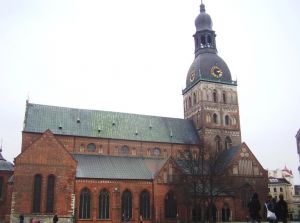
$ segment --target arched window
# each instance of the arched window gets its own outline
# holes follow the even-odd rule
[[[193,93],[193,104],[195,105],[197,102],[196,93]]]
[[[206,115],[206,122],[209,123],[211,122],[211,116],[208,112]]]
[[[216,113],[214,113],[213,116],[213,121],[216,125],[218,122],[218,117]]]
[[[144,190],[140,195],[140,215],[142,215],[143,219],[148,220],[150,219],[150,195],[148,191]]]
[[[212,45],[210,44],[212,44],[212,39],[210,35],[208,35],[207,38],[208,44]]]
[[[40,212],[41,196],[42,177],[40,174],[36,174],[38,175],[35,175],[34,179],[34,183],[33,200],[33,213],[38,213]]]
[[[225,203],[222,209],[222,222],[229,222],[230,220],[230,209],[228,204],[226,203]]]
[[[161,151],[160,148],[156,147],[153,149],[153,154],[156,156],[160,156],[161,155]]]
[[[188,108],[191,108],[192,106],[191,96],[190,98],[189,96],[188,101]]]
[[[101,190],[101,191],[99,195],[99,219],[109,219],[109,192],[105,189]]]
[[[223,103],[227,104],[226,103],[226,100],[227,102],[226,97],[226,93],[224,91],[222,95],[223,95]]]
[[[202,35],[201,38],[201,44],[204,45],[206,44],[206,40],[204,35]]]
[[[121,147],[120,152],[122,154],[129,154],[129,147],[126,145],[125,145]]]
[[[232,142],[230,137],[228,135],[225,139],[225,150],[229,149],[232,145]]]
[[[132,218],[132,195],[130,191],[129,190],[125,190],[122,195],[122,214],[123,220],[128,220]]]
[[[229,125],[230,120],[228,115],[225,115],[225,125]]]
[[[219,151],[217,152],[221,151],[221,140],[220,136],[217,135],[215,138],[215,145],[216,151]]]
[[[82,190],[80,194],[80,201],[79,214],[79,218],[82,219],[90,219],[90,202],[91,204],[90,191],[86,188]]]
[[[168,192],[165,197],[165,217],[168,218],[176,218],[177,210],[177,205],[175,197],[173,192]]]
[[[96,149],[96,145],[93,143],[91,143],[87,145],[87,150],[91,152],[94,152]]]
[[[46,208],[46,212],[49,213],[53,213],[54,205],[54,195],[55,177],[53,175],[49,175],[48,177],[47,186],[47,193]]]
[[[214,89],[213,94],[213,102],[217,102],[217,93]]]

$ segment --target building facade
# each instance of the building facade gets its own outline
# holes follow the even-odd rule
[[[15,159],[12,185],[10,221],[17,222],[20,214],[24,215],[26,223],[31,219],[50,221],[56,212],[59,217],[59,222],[119,222],[124,221],[137,222],[141,218],[146,222],[190,222],[193,218],[193,209],[186,202],[186,198],[178,189],[180,176],[186,174],[177,162],[184,151],[191,151],[194,158],[200,157],[200,150],[208,154],[221,154],[224,161],[222,177],[230,179],[232,192],[218,195],[214,201],[214,221],[244,221],[248,215],[247,204],[253,192],[257,192],[262,200],[265,200],[268,190],[268,175],[246,144],[241,141],[237,87],[237,82],[232,80],[229,68],[217,53],[216,36],[212,28],[212,20],[205,10],[205,6],[201,4],[200,13],[196,19],[195,48],[195,58],[187,74],[186,86],[183,91],[184,119],[92,110],[69,108],[36,104],[27,102],[24,123],[21,152]]]

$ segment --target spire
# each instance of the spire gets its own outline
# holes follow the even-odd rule
[[[2,160],[7,161],[3,158],[2,153],[2,148],[3,140],[1,137],[0,151],[0,160]]]
[[[200,12],[203,13],[205,12],[205,5],[204,5],[202,0],[201,1],[200,8]]]

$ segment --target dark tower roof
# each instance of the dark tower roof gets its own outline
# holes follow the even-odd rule
[[[212,26],[213,24],[210,16],[205,11],[205,5],[201,3],[200,8],[200,13],[195,20],[196,31],[211,30],[212,30]]]
[[[2,145],[0,145],[0,171],[13,171],[13,166],[14,168],[13,164],[7,161],[5,161],[7,160],[3,158],[2,153]]]
[[[227,65],[223,59],[218,55],[216,44],[216,35],[212,27],[213,24],[210,16],[206,12],[205,7],[203,3],[201,3],[200,8],[200,13],[195,20],[196,32],[193,37],[195,41],[195,58],[188,71],[186,79],[186,87],[183,91],[183,94],[200,81],[206,81],[219,83],[232,85],[236,85],[236,81],[232,81],[231,73]]]

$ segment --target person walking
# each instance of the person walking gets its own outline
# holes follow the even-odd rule
[[[24,217],[21,213],[19,216],[19,223],[24,223]]]
[[[53,218],[53,223],[57,223],[58,221],[58,217],[56,213]]]
[[[287,203],[284,199],[282,194],[279,195],[279,200],[276,204],[275,208],[275,212],[278,219],[278,221],[282,221],[283,223],[287,223],[288,212]]]
[[[274,200],[271,195],[268,195],[267,200],[265,204],[266,211],[267,215],[267,219],[269,223],[275,223],[277,222],[277,218],[275,214],[276,199],[274,204]]]
[[[251,223],[255,223],[256,222],[260,223],[261,221],[261,217],[259,213],[261,209],[261,205],[259,200],[258,195],[257,193],[254,193],[251,199],[251,200],[248,205],[250,219]]]

